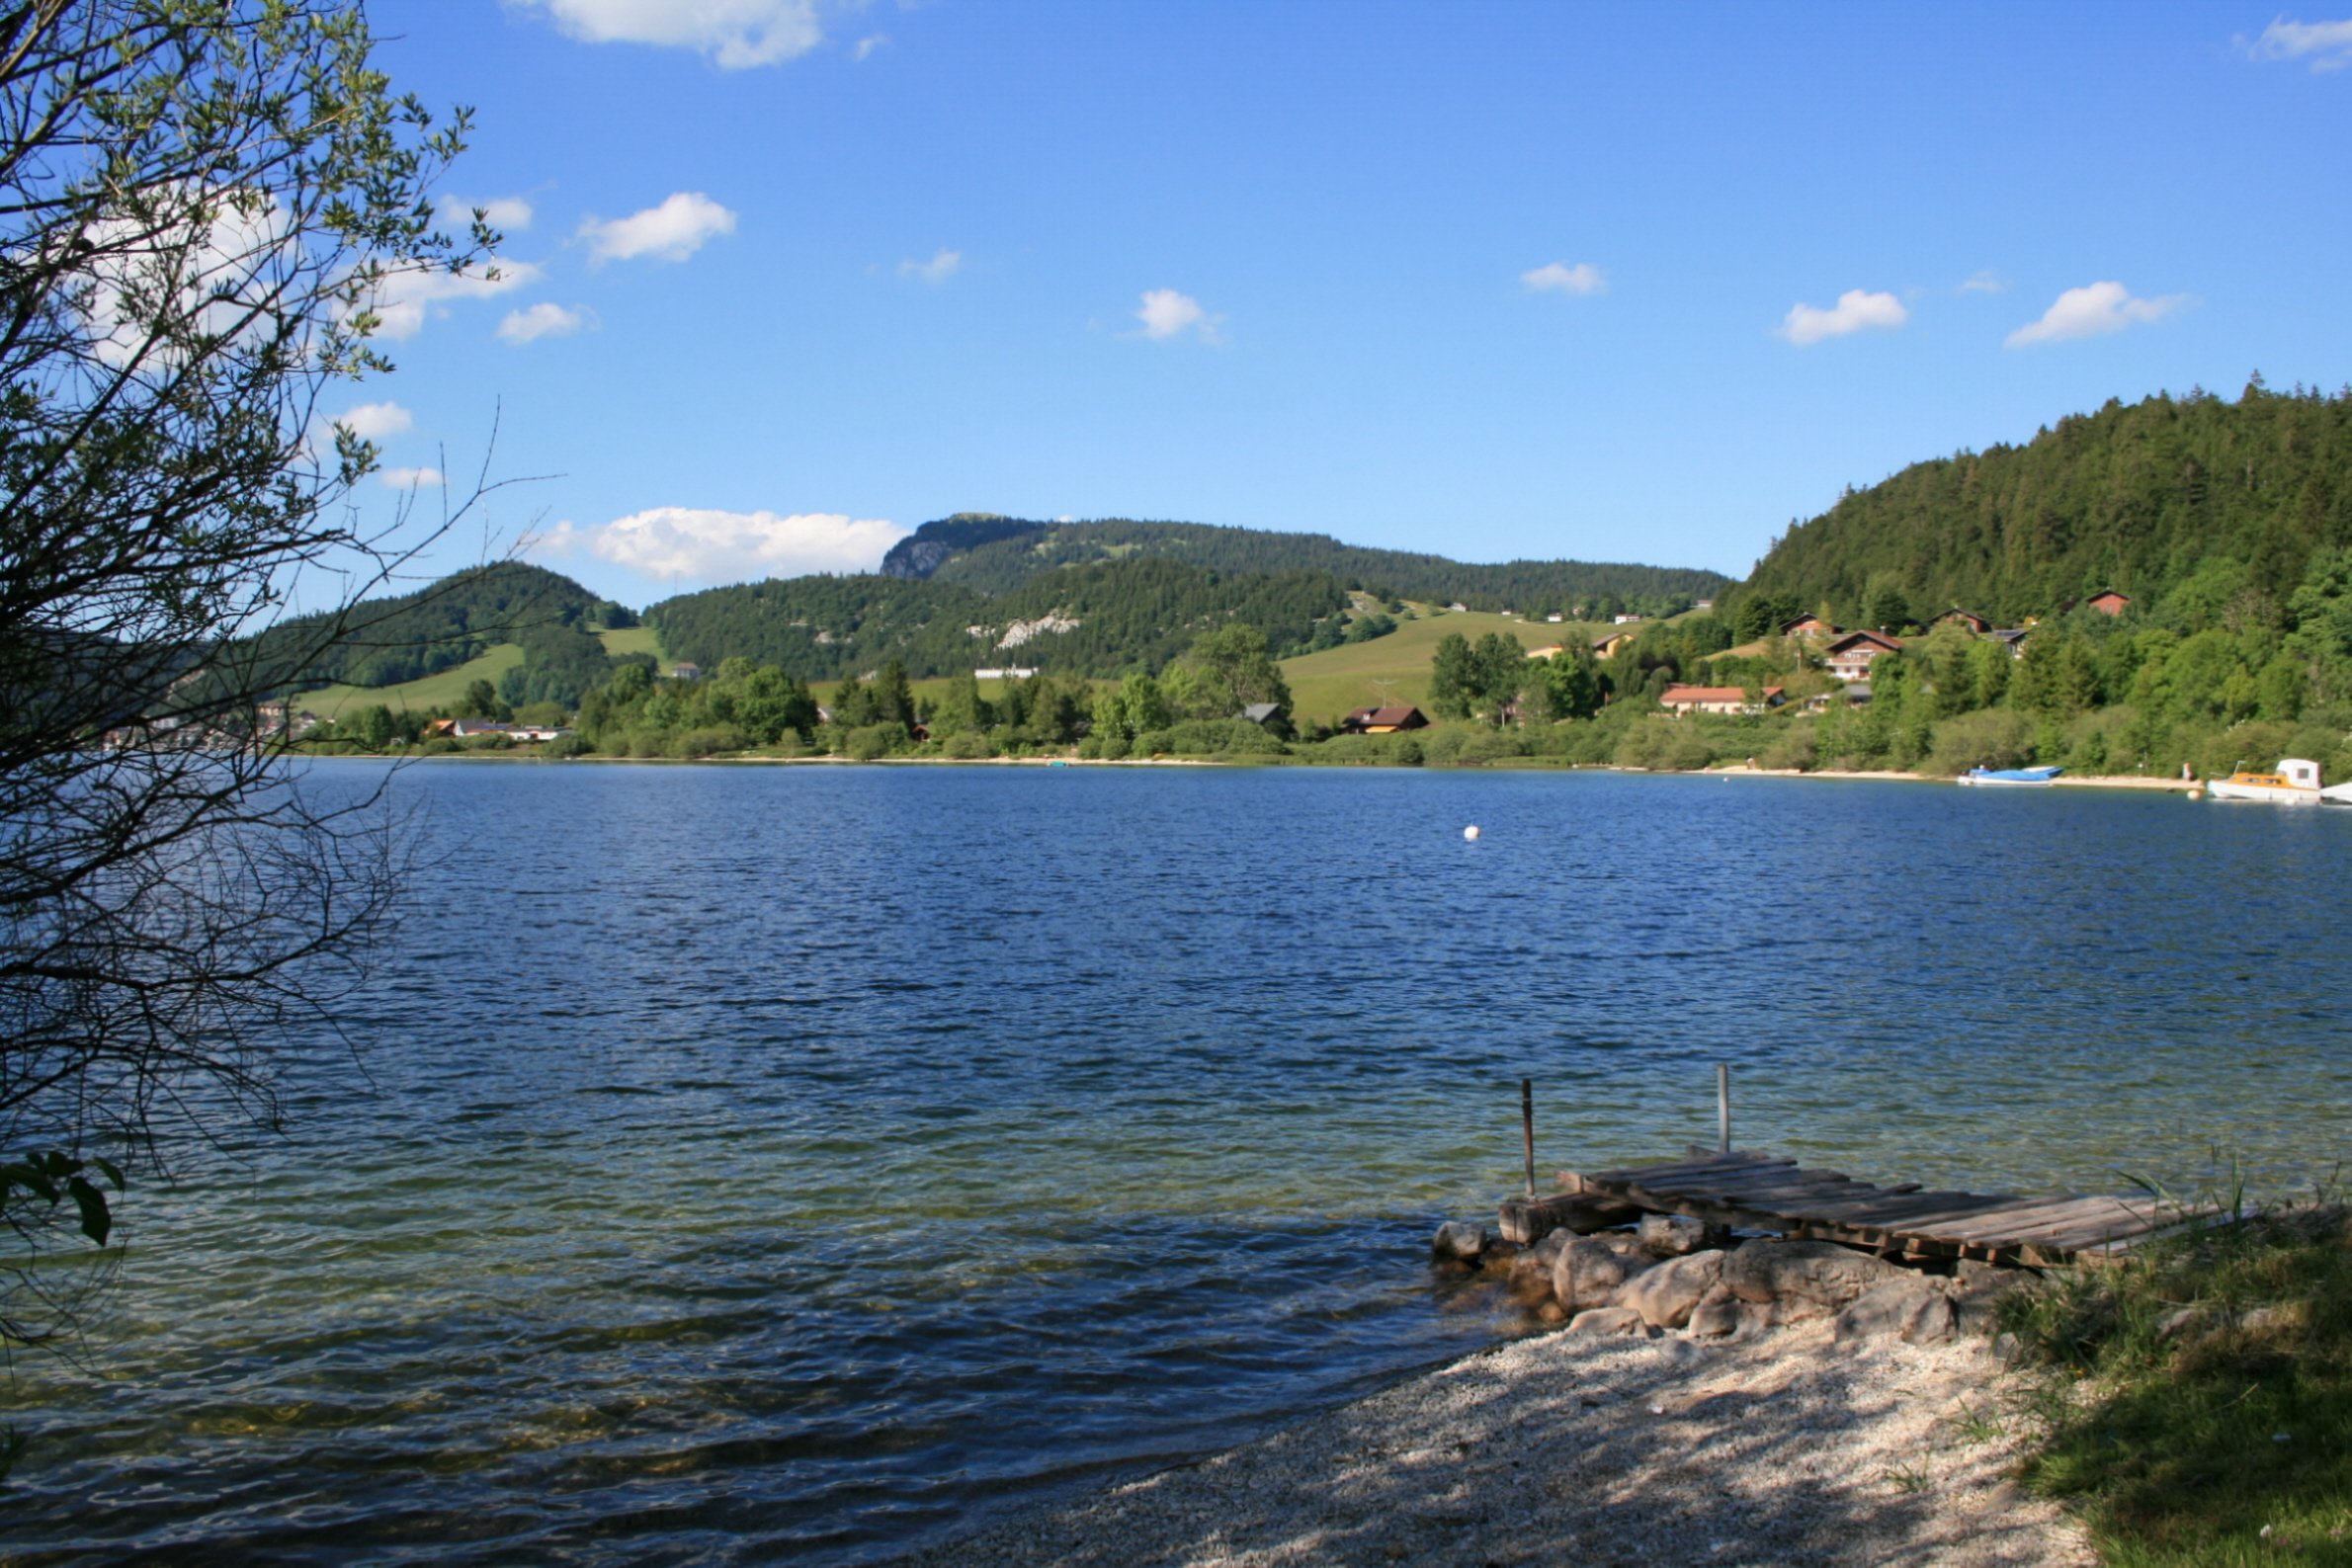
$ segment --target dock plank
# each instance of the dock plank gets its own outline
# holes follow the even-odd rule
[[[1656,1212],[1677,1213],[1742,1228],[1807,1235],[1929,1256],[2010,1256],[2041,1264],[2067,1264],[2078,1254],[2116,1251],[2151,1233],[2192,1221],[2201,1210],[2100,1196],[1976,1194],[1963,1190],[1924,1190],[1917,1182],[1881,1187],[1833,1170],[1806,1168],[1797,1160],[1749,1151],[1712,1152],[1694,1147],[1684,1159],[1585,1173],[1561,1172],[1562,1188]]]

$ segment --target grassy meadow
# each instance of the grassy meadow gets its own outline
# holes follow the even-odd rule
[[[326,719],[336,719],[345,708],[379,703],[394,710],[454,707],[473,680],[487,680],[495,687],[505,672],[521,663],[524,652],[519,644],[497,644],[472,660],[415,681],[376,689],[335,684],[305,695],[296,705]],[[661,657],[654,628],[639,626],[597,633],[609,653],[619,654],[640,652]]]
[[[1425,610],[1419,618],[1400,620],[1397,630],[1386,636],[1284,660],[1280,665],[1294,695],[1293,711],[1300,720],[1334,719],[1364,706],[1401,704],[1427,705],[1432,663],[1437,642],[1456,632],[1472,641],[1497,630],[1532,649],[1564,642],[1577,635],[1592,640],[1602,629],[1571,623],[1554,624],[1476,611],[1431,615]]]

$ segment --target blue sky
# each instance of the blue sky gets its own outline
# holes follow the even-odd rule
[[[1019,0],[375,0],[380,62],[401,89],[476,111],[474,143],[441,189],[502,219],[504,279],[388,302],[394,372],[329,401],[382,446],[388,479],[441,469],[459,496],[480,468],[514,479],[428,568],[530,535],[529,555],[633,606],[714,582],[872,566],[892,538],[949,512],[1171,519],[1308,532],[1475,560],[1563,556],[1746,570],[1782,527],[1917,459],[2027,438],[2063,414],[2158,391],[2352,380],[2352,17],[2246,5],[1718,6],[1032,3]],[[398,493],[372,480],[362,504],[388,512]]]

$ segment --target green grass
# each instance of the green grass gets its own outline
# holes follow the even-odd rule
[[[1458,633],[1474,642],[1490,632],[1501,631],[1531,649],[1581,637],[1588,641],[1601,633],[1588,625],[1525,620],[1487,613],[1462,612],[1400,621],[1397,630],[1386,636],[1282,661],[1281,667],[1294,695],[1293,712],[1302,720],[1334,718],[1364,706],[1397,704],[1427,705],[1431,666],[1436,644],[1447,634]]]
[[[650,626],[639,625],[635,627],[600,630],[597,634],[609,654],[644,653],[660,659],[661,651],[656,630]]]
[[[519,644],[498,644],[472,660],[418,680],[376,689],[334,684],[299,698],[297,706],[332,720],[346,707],[379,703],[395,710],[405,707],[419,710],[436,706],[448,707],[458,703],[471,680],[486,679],[495,686],[503,672],[520,664],[524,654]]]
[[[520,644],[497,644],[471,661],[415,681],[376,689],[334,684],[300,698],[298,705],[326,719],[335,719],[344,708],[380,703],[393,710],[450,707],[457,703],[471,681],[484,678],[496,686],[504,672],[520,664],[523,654]],[[655,628],[642,626],[597,632],[609,654],[640,652],[661,657]]]
[[[2352,1563],[2352,1231],[2341,1208],[2319,1207],[2256,1218],[2121,1266],[2081,1271],[2004,1304],[2004,1321],[2046,1363],[2038,1403],[2048,1434],[2024,1471],[2030,1487],[2067,1501],[2084,1518],[2107,1563],[2144,1568],[2287,1561]]]

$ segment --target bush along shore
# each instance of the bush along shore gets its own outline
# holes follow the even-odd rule
[[[1432,1246],[1441,1270],[1490,1279],[1525,1312],[1575,1340],[1685,1340],[1766,1348],[1781,1329],[1812,1325],[1785,1342],[1800,1356],[1826,1342],[1853,1355],[1869,1340],[1930,1346],[1980,1338],[2007,1373],[1971,1419],[2019,1441],[2016,1478],[2027,1490],[2061,1502],[2082,1524],[2104,1562],[2137,1565],[2242,1564],[2268,1560],[2352,1563],[2352,1211],[2325,1198],[2257,1212],[2234,1207],[2227,1222],[2158,1239],[2115,1260],[2048,1273],[1969,1261],[1899,1262],[1830,1242],[1733,1236],[1691,1219],[1648,1213],[1633,1224],[1604,1207],[1521,1246],[1472,1221],[1442,1224]]]

